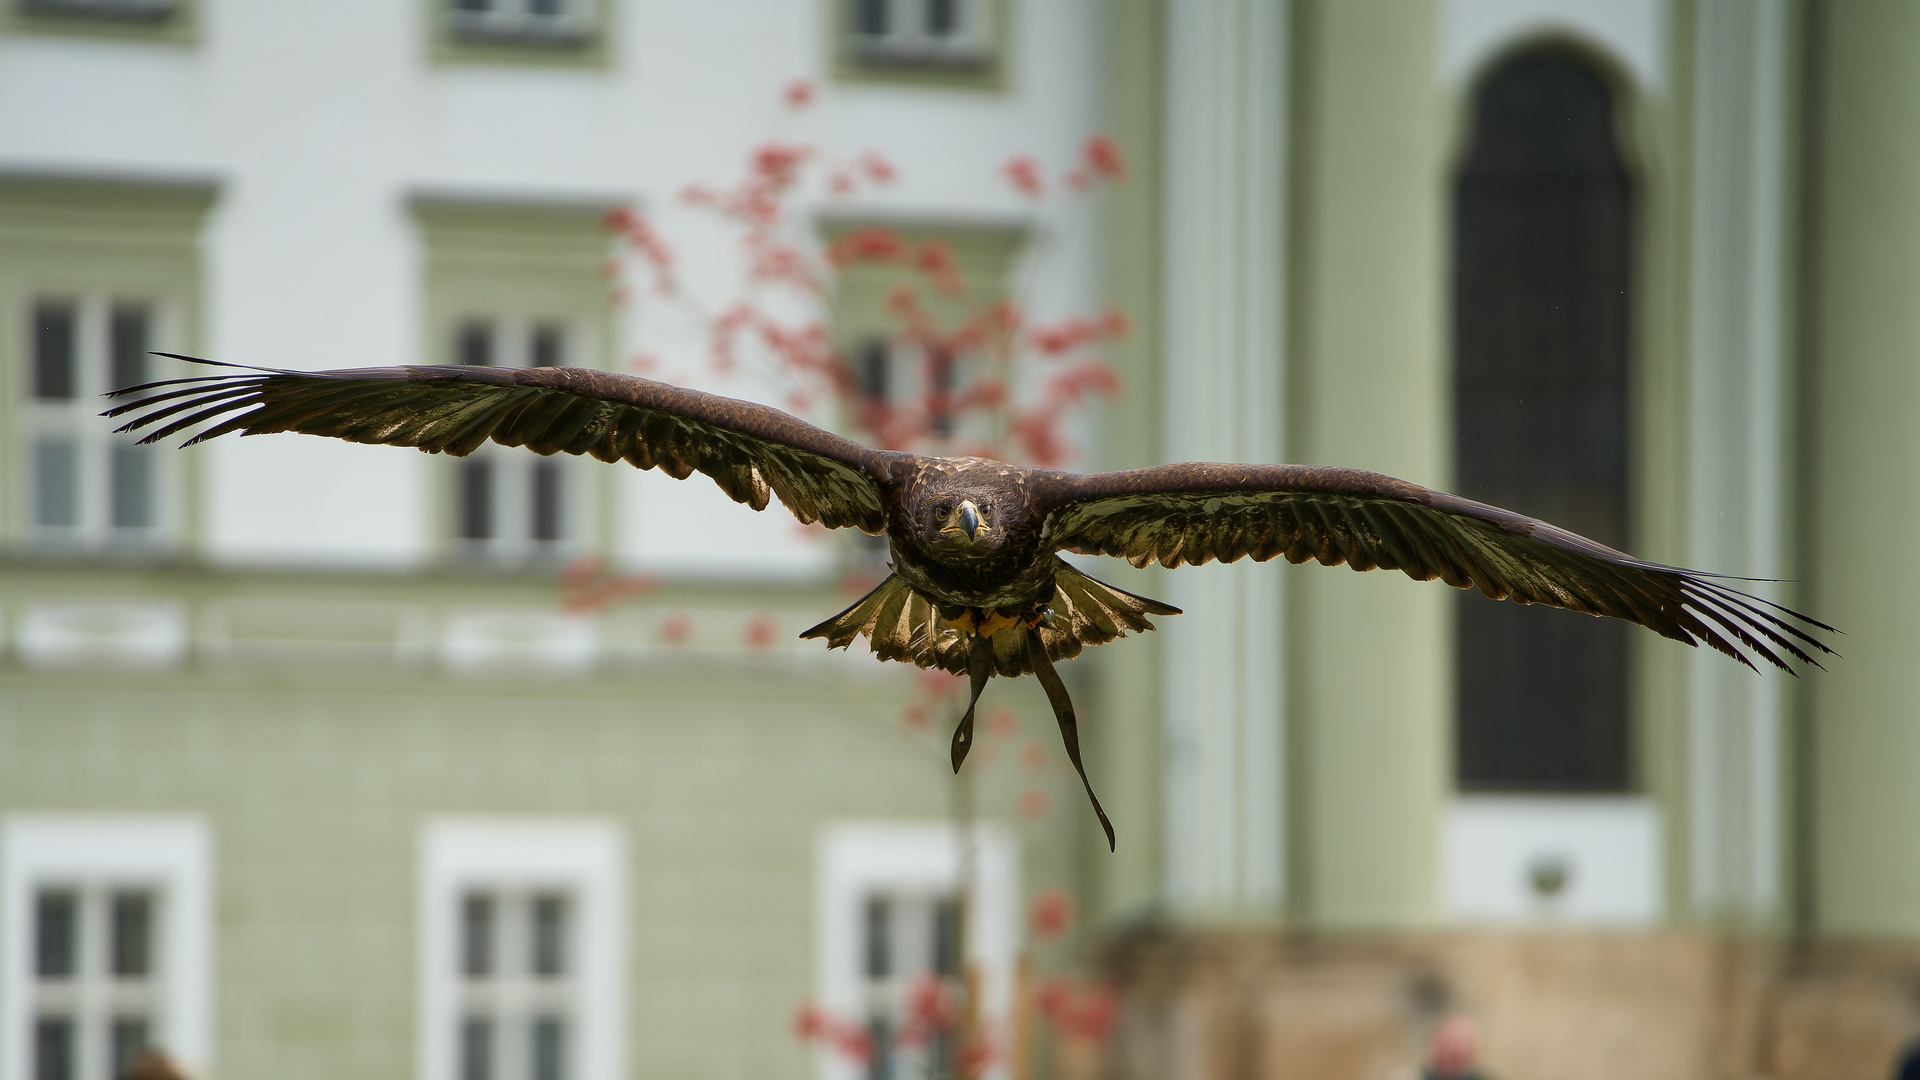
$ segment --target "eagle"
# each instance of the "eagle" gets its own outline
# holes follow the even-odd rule
[[[1641,560],[1540,520],[1372,472],[1323,466],[1187,463],[1091,474],[1025,468],[980,457],[938,457],[866,447],[771,407],[619,373],[566,367],[404,366],[308,371],[248,367],[165,353],[221,372],[119,389],[106,417],[129,417],[117,432],[144,432],[143,445],[194,429],[182,446],[229,434],[299,433],[462,456],[489,442],[660,470],[679,480],[701,472],[734,500],[761,511],[775,498],[800,521],[887,536],[891,557],[888,576],[860,600],[800,635],[842,649],[863,637],[877,657],[968,676],[970,701],[951,738],[951,764],[957,773],[973,744],[975,707],[988,680],[1034,674],[1049,698],[1064,745],[1112,849],[1116,834],[1083,769],[1075,709],[1055,665],[1088,647],[1154,628],[1148,617],[1177,615],[1180,609],[1110,585],[1060,557],[1062,552],[1120,557],[1139,567],[1273,559],[1391,570],[1504,599],[1621,619],[1692,646],[1702,642],[1754,669],[1754,656],[1786,670],[1833,651],[1813,634],[1835,628],[1729,586],[1722,576]]]

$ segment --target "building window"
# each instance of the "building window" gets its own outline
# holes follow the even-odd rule
[[[593,33],[593,13],[587,0],[444,0],[448,5],[449,28],[456,39],[461,40],[544,48],[578,48],[588,43]]]
[[[8,937],[3,985],[9,1051],[0,1075],[21,1080],[82,1080],[117,1077],[142,1051],[157,1051],[192,1067],[205,1066],[207,1043],[208,844],[204,827],[195,820],[164,817],[99,817],[15,816],[4,828],[4,924]]]
[[[189,455],[135,445],[136,438],[112,434],[115,424],[98,415],[107,404],[99,395],[127,385],[190,374],[186,365],[151,355],[153,349],[193,353],[198,296],[200,228],[217,192],[210,186],[0,173],[0,310],[0,405],[4,405],[4,499],[0,499],[0,526],[7,546],[56,554],[154,550],[172,544],[182,532]],[[12,11],[11,0],[0,0],[0,12]]]
[[[607,205],[526,203],[422,195],[411,200],[426,255],[423,363],[510,367],[607,367],[610,334],[604,265],[612,243],[603,223]],[[466,458],[450,459],[445,466],[443,551],[460,558],[518,565],[573,557],[596,532],[601,512],[599,471],[591,464],[567,455],[543,457],[526,450],[487,443]]]
[[[976,68],[992,59],[992,9],[987,0],[843,0],[848,6],[848,45],[852,59],[866,65],[945,68]]]
[[[620,1074],[618,1029],[624,956],[620,928],[623,912],[623,858],[617,831],[600,822],[489,819],[450,819],[430,823],[423,837],[424,1018],[424,1080],[605,1080]]]
[[[194,0],[0,0],[0,31],[23,32],[185,44],[193,39]]]
[[[27,300],[26,324],[30,327],[26,381],[30,539],[63,548],[150,547],[162,539],[162,451],[136,445],[136,436],[115,435],[99,416],[104,392],[153,380],[156,359],[150,355],[158,322],[157,305],[148,298],[79,294],[41,294]]]
[[[954,1073],[956,1042],[951,1031],[935,1030],[926,1038],[902,1046],[896,1038],[912,1024],[912,995],[934,991],[948,1001],[961,1002],[965,983],[959,958],[961,906],[955,889],[929,891],[882,888],[867,893],[862,904],[861,1016],[876,1052],[869,1064],[870,1077],[947,1076]]]
[[[1628,351],[1632,214],[1632,185],[1615,142],[1613,100],[1606,82],[1580,59],[1545,48],[1515,55],[1488,74],[1477,89],[1473,139],[1455,188],[1455,422],[1459,492],[1539,517],[1616,547],[1627,547],[1629,495]],[[1467,791],[1621,792],[1630,785],[1627,630],[1622,622],[1462,595],[1457,606],[1457,782]]]
[[[466,556],[509,562],[550,561],[565,556],[577,531],[571,519],[570,476],[576,463],[561,456],[543,457],[526,450],[488,443],[458,462],[454,518],[458,539]],[[452,362],[464,365],[546,367],[567,365],[568,327],[561,319],[468,317],[456,323],[452,345]]]
[[[941,823],[862,823],[829,826],[819,842],[819,948],[824,958],[817,999],[830,1014],[865,1026],[876,1052],[863,1067],[832,1053],[821,1057],[822,1076],[836,1080],[950,1075],[958,1047],[951,1031],[922,1032],[902,1040],[913,1020],[912,996],[937,991],[957,1010],[969,985],[979,987],[978,1015],[986,1031],[1005,1031],[1012,1001],[1014,959],[1019,943],[1017,848],[1009,835],[995,827],[974,830],[971,853],[973,889],[968,903],[962,903],[961,886],[967,844],[952,826]]]
[[[139,23],[164,21],[172,17],[180,7],[175,0],[18,0],[18,6],[22,15],[95,20],[109,20]]]
[[[460,953],[458,965],[459,1027],[457,1075],[461,1080],[568,1080],[568,1033],[577,1028],[570,916],[578,903],[569,890],[553,888],[532,889],[478,885],[466,889],[459,899]]]
[[[529,66],[600,67],[609,61],[609,19],[612,7],[607,0],[416,0],[426,5],[431,27],[430,46],[434,60]]]

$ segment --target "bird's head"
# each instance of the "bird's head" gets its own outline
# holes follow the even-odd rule
[[[917,525],[932,549],[957,555],[991,552],[998,547],[1004,535],[997,517],[998,507],[994,493],[961,490],[938,490],[929,492],[920,501]]]

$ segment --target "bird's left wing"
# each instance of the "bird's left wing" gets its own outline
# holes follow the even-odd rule
[[[143,444],[198,428],[184,445],[231,433],[295,432],[465,456],[489,440],[543,454],[565,453],[659,469],[679,479],[700,471],[736,501],[764,510],[770,491],[802,522],[857,527],[872,534],[885,531],[885,487],[905,454],[868,449],[773,408],[632,376],[587,369],[444,366],[388,367],[307,372],[241,367],[188,357],[175,358],[227,369],[221,374],[153,383],[114,391],[112,397],[128,399],[103,415],[132,417],[118,431],[147,431]]]
[[[1630,621],[1690,645],[1702,642],[1751,666],[1740,647],[1791,672],[1781,654],[1819,666],[1810,652],[1832,653],[1803,627],[1834,631],[1823,623],[1726,586],[1709,574],[1646,562],[1545,522],[1376,473],[1325,467],[1189,463],[1094,475],[1037,473],[1035,488],[1039,509],[1046,513],[1043,539],[1056,550],[1124,557],[1140,567],[1155,561],[1166,567],[1250,558],[1351,565],[1354,570],[1397,569],[1418,580],[1440,579],[1459,588],[1477,587],[1488,597],[1563,608]]]

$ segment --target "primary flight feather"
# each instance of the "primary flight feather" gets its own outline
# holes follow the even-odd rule
[[[1147,616],[1179,614],[1177,608],[1109,586],[1058,557],[1059,552],[1120,556],[1141,567],[1273,559],[1391,570],[1504,598],[1623,619],[1693,646],[1703,642],[1751,667],[1756,656],[1784,669],[1832,651],[1811,633],[1834,628],[1685,568],[1646,562],[1536,519],[1363,470],[1304,466],[1186,463],[1095,475],[1026,469],[983,458],[943,458],[866,448],[773,408],[632,376],[587,369],[419,366],[303,372],[241,367],[181,356],[223,372],[120,389],[109,396],[128,399],[104,415],[130,417],[118,431],[145,431],[144,444],[189,431],[188,445],[228,433],[296,432],[461,456],[491,442],[657,468],[681,480],[700,471],[732,498],[760,511],[773,495],[800,520],[888,536],[892,574],[859,602],[801,635],[841,648],[864,636],[877,656],[970,676],[970,704],[953,735],[951,758],[957,772],[971,746],[975,706],[988,679],[1035,673],[1051,701],[1064,743],[1112,847],[1114,830],[1085,778],[1073,706],[1053,663],[1130,632],[1154,629]]]

